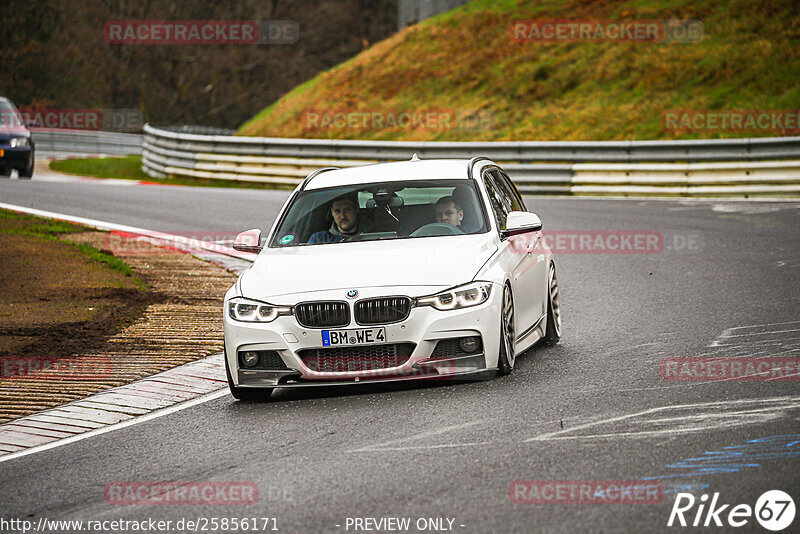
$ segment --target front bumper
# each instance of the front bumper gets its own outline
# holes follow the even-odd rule
[[[10,146],[0,144],[0,150],[3,154],[0,158],[0,171],[6,172],[12,169],[15,169],[21,171],[30,165],[32,160],[32,146],[10,148]]]
[[[414,373],[380,378],[340,378],[325,380],[316,379],[312,380],[303,378],[301,373],[297,371],[264,371],[238,370],[238,387],[267,388],[297,388],[376,384],[408,381],[413,380],[479,380],[494,376],[495,370],[486,368],[484,353],[479,353],[475,355],[449,359],[441,359],[434,362],[424,362],[417,365]]]
[[[415,347],[408,359],[398,366],[379,369],[322,372],[307,367],[299,353],[304,349],[322,349],[321,329],[301,327],[293,316],[284,316],[265,324],[240,322],[232,319],[225,312],[224,319],[226,358],[235,386],[249,388],[300,387],[382,383],[409,380],[480,379],[496,370],[500,339],[500,315],[502,292],[496,286],[487,302],[475,307],[441,312],[431,307],[413,307],[407,319],[399,323],[382,325],[386,330],[387,344],[413,343]],[[240,368],[237,353],[248,350],[276,351],[288,370],[255,370]],[[482,349],[474,353],[432,359],[438,340],[480,335]],[[362,291],[364,298],[380,295],[368,291]],[[362,328],[352,322],[346,329]]]

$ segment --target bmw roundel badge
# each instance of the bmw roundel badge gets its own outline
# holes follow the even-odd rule
[[[354,299],[358,297],[359,293],[358,290],[354,289],[352,289],[346,293],[346,297],[350,299]]]

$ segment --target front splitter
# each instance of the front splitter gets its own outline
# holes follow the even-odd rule
[[[239,387],[246,388],[296,388],[346,386],[388,383],[423,380],[436,381],[463,380],[484,380],[494,376],[496,370],[486,369],[484,353],[450,359],[432,360],[424,360],[414,365],[414,372],[395,376],[389,376],[370,378],[357,377],[340,378],[328,380],[304,379],[299,371],[238,371]]]

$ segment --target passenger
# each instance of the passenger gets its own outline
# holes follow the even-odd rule
[[[350,240],[358,234],[359,220],[359,207],[356,195],[345,195],[333,200],[330,207],[330,213],[332,220],[330,229],[317,232],[311,235],[308,241],[309,244],[328,243],[340,242]]]
[[[464,212],[460,204],[451,196],[446,196],[441,198],[436,202],[435,209],[435,222],[440,223],[447,223],[460,228],[464,216]]]

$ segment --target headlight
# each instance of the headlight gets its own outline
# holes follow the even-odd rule
[[[23,147],[29,146],[29,139],[26,137],[15,137],[10,139],[10,147],[12,148]]]
[[[228,313],[231,318],[238,321],[267,323],[273,321],[278,317],[284,315],[291,315],[292,311],[291,307],[277,306],[240,297],[232,298],[228,303]]]
[[[431,306],[439,310],[448,310],[459,309],[479,305],[487,301],[491,294],[492,286],[491,282],[473,282],[433,295],[419,298],[415,301],[417,306]]]

